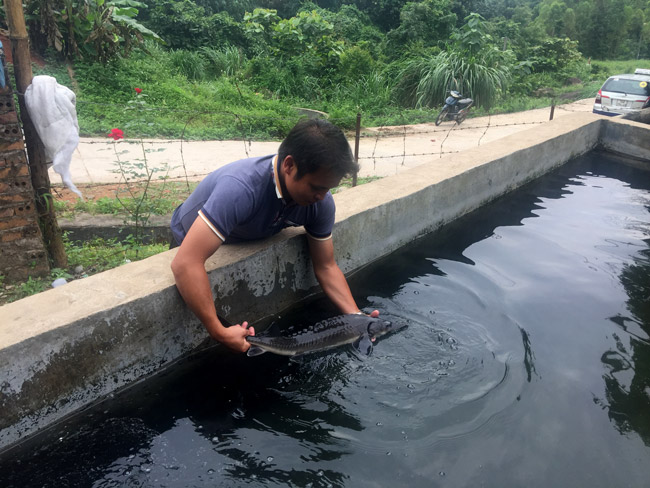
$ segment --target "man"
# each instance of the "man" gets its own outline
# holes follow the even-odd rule
[[[335,205],[329,190],[338,185],[342,177],[353,173],[357,168],[348,143],[342,131],[327,121],[306,119],[299,122],[281,144],[277,155],[244,159],[225,166],[208,175],[184,203],[176,209],[170,225],[176,242],[180,246],[171,266],[178,290],[189,307],[202,322],[212,337],[233,350],[243,352],[250,347],[246,337],[255,333],[247,322],[226,328],[218,319],[209,281],[204,265],[206,261],[222,244],[262,238],[277,234],[283,227],[303,225],[307,233],[309,249],[315,274],[323,290],[342,313],[360,313],[346,280],[334,258],[334,249],[331,234],[335,216]]]

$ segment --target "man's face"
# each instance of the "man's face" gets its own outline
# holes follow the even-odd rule
[[[299,205],[306,206],[322,200],[330,189],[339,185],[341,178],[325,170],[321,169],[313,173],[304,174],[300,179],[296,179],[297,169],[292,159],[289,155],[282,164],[282,168],[285,178],[284,178],[286,189],[291,199]]]

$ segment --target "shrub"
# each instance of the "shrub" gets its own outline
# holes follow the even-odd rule
[[[344,51],[340,56],[339,73],[342,78],[352,80],[368,75],[375,70],[375,62],[370,53],[366,50],[358,46],[352,46]]]
[[[206,78],[206,74],[207,60],[197,51],[175,50],[170,52],[169,57],[172,66],[176,71],[179,74],[190,80],[200,81]]]
[[[212,47],[226,45],[236,45],[246,49],[250,46],[250,39],[245,32],[242,25],[234,20],[229,14],[222,12],[211,14],[207,13],[205,8],[189,0],[155,0],[154,4],[150,10],[146,23],[152,30],[156,31],[170,48],[192,50],[202,46]]]
[[[199,49],[199,53],[204,57],[207,62],[206,66],[210,74],[217,76],[225,75],[226,76],[235,76],[243,70],[246,62],[246,58],[240,49],[230,46],[220,49],[216,49],[204,46]]]
[[[529,58],[535,71],[556,72],[569,65],[581,59],[582,56],[577,47],[578,42],[567,39],[554,38],[543,41],[541,45],[533,47],[530,51]]]
[[[457,90],[475,100],[476,105],[489,107],[496,101],[499,93],[507,88],[511,77],[509,65],[505,63],[501,64],[492,62],[491,58],[492,50],[487,49],[481,55],[470,57],[464,57],[462,53],[445,51],[432,58],[420,58],[409,61],[403,68],[397,88],[397,93],[403,103],[417,108],[438,106],[443,102],[448,90]]]

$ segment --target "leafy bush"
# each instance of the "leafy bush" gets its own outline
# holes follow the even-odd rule
[[[567,38],[562,39],[558,38],[553,38],[542,41],[542,44],[531,49],[529,56],[529,60],[531,61],[533,68],[536,72],[556,72],[564,68],[581,59],[582,55],[577,48],[577,42],[571,40]]]
[[[209,47],[227,45],[236,45],[246,49],[250,46],[250,41],[241,24],[237,22],[228,14],[223,12],[208,14],[205,8],[190,0],[155,0],[147,18],[146,23],[152,30],[156,31],[170,48],[177,49],[193,50],[198,47],[205,46]]]
[[[401,46],[405,46],[413,42],[420,42],[428,46],[434,45],[440,40],[448,39],[457,22],[456,14],[450,11],[450,2],[446,0],[425,0],[420,2],[408,2],[400,10],[400,25],[388,33],[388,38],[391,46],[399,51]]]
[[[158,39],[158,35],[135,20],[140,9],[146,9],[146,4],[134,0],[38,0],[27,4],[30,29],[29,30],[34,45],[40,47],[42,52],[48,46],[70,59],[82,58],[105,62],[119,55],[128,55],[132,48],[140,44],[146,39]]]
[[[340,56],[339,73],[342,78],[351,80],[368,75],[376,69],[376,64],[370,53],[366,50],[358,46],[352,46],[344,51]]]
[[[296,15],[288,19],[282,19],[277,15],[275,10],[259,9],[245,15],[245,28],[248,35],[257,39],[260,44],[266,47],[267,52],[284,60],[288,60],[295,56],[309,55],[318,58],[322,65],[327,65],[333,58],[337,60],[343,49],[343,43],[332,36],[334,27],[315,10],[309,11],[301,11]]]

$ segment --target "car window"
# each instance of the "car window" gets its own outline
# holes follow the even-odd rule
[[[611,78],[603,86],[602,91],[616,92],[644,96],[650,96],[650,84],[646,81],[634,80],[619,78]]]

